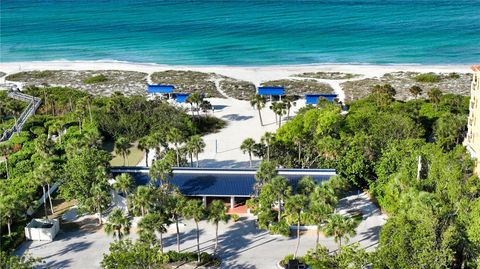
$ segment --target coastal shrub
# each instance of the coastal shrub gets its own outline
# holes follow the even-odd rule
[[[220,81],[219,86],[224,93],[230,97],[241,100],[250,100],[252,96],[256,94],[256,88],[254,84],[250,82],[246,81],[238,80],[230,78],[225,78],[224,80]]]
[[[294,259],[294,254],[289,254],[287,255],[280,261],[280,265],[284,267],[288,264],[289,261]]]
[[[415,81],[419,82],[428,83],[436,83],[440,81],[441,79],[442,78],[438,75],[434,73],[423,73],[425,74],[420,74],[416,76],[415,77]]]
[[[451,73],[450,73],[445,77],[448,79],[456,79],[460,78],[460,74],[453,72]]]
[[[84,83],[87,84],[92,84],[104,82],[108,81],[108,79],[104,74],[100,74],[88,78],[84,80]]]
[[[232,214],[231,217],[232,221],[234,222],[238,221],[240,217],[238,217],[240,216],[236,214]]]

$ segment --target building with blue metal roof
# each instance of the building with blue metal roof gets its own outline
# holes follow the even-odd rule
[[[168,179],[170,183],[176,186],[183,195],[190,197],[201,197],[206,206],[208,197],[218,199],[230,198],[230,206],[232,210],[239,201],[244,202],[254,194],[254,190],[256,169],[229,169],[177,167],[173,169],[173,175]],[[294,190],[300,179],[305,176],[310,176],[318,183],[326,181],[337,174],[335,169],[278,169],[278,175],[283,176],[289,180]],[[129,173],[134,178],[136,185],[146,185],[150,183],[149,169],[146,167],[113,167],[112,172],[114,177],[119,174],[124,173]],[[156,186],[160,183],[155,182]]]
[[[228,197],[232,196],[239,197],[251,197],[254,191],[255,177],[256,173],[256,169],[226,169],[204,168],[173,168],[173,177],[170,177],[169,182],[178,187],[181,192],[187,196],[205,196]],[[287,178],[295,189],[298,182],[303,176],[310,176],[318,182],[326,181],[337,174],[335,169],[278,169],[278,174]],[[137,185],[145,185],[150,182],[149,171],[147,167],[118,167],[112,169],[114,176],[121,173],[128,173],[132,175]]]

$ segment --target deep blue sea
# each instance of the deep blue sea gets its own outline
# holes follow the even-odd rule
[[[113,60],[180,65],[244,65],[249,66],[270,65],[334,63],[410,64],[468,64],[480,62],[480,0],[330,0],[326,1],[260,0],[226,0],[222,1],[200,0],[167,0],[161,1],[139,0],[79,0],[75,1],[51,0],[0,0],[0,44],[2,62],[53,60]]]

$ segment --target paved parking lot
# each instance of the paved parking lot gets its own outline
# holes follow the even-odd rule
[[[254,217],[245,217],[235,223],[221,224],[219,230],[219,254],[223,261],[221,268],[276,268],[275,264],[286,255],[294,252],[296,243],[296,237],[288,238],[270,234],[266,231],[256,229]],[[106,235],[102,229],[96,229],[95,219],[91,225],[86,225],[80,231],[60,233],[53,242],[25,242],[17,251],[18,255],[28,252],[37,257],[42,257],[46,262],[45,267],[56,268],[99,268],[103,253],[108,251],[109,244],[113,241],[113,237]],[[365,195],[358,196],[354,195],[341,200],[341,208],[356,208],[363,212],[364,219],[357,228],[357,235],[349,242],[359,242],[364,247],[372,249],[378,240],[379,230],[385,221],[379,210],[372,203],[367,200]],[[194,222],[186,221],[181,229],[182,251],[196,251],[196,244]],[[202,251],[212,252],[214,244],[214,226],[206,222],[200,222],[200,238]],[[302,255],[315,246],[315,234],[302,234],[299,254]],[[173,228],[164,237],[165,250],[176,250],[176,241],[175,232]],[[330,238],[321,237],[321,244],[335,251],[337,244]],[[136,238],[136,232],[133,228],[130,237]]]

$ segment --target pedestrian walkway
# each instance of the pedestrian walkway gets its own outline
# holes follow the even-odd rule
[[[17,90],[10,90],[7,95],[10,98],[25,102],[28,102],[28,105],[16,121],[14,125],[10,128],[4,131],[4,132],[0,138],[0,142],[3,142],[9,140],[13,134],[21,132],[24,125],[30,116],[34,115],[41,103],[41,99],[37,97],[32,96],[22,93]]]

